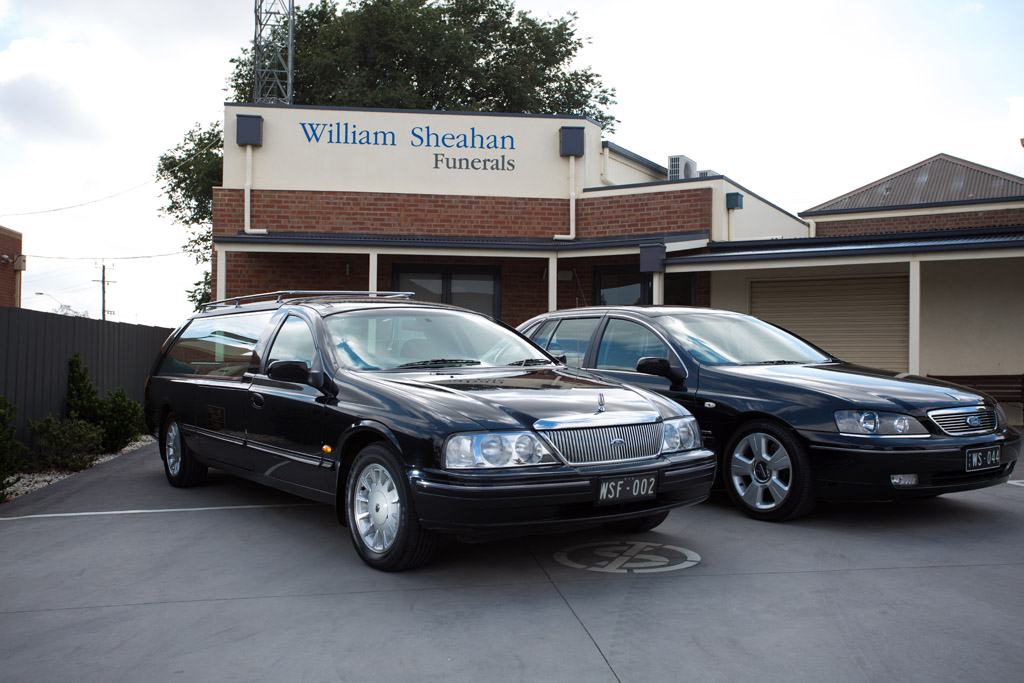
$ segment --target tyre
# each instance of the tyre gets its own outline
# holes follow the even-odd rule
[[[394,449],[384,444],[371,444],[360,452],[352,466],[345,489],[345,506],[349,531],[357,553],[368,566],[385,571],[399,571],[417,567],[430,560],[439,544],[437,535],[421,527],[412,500],[411,492],[405,471]]]
[[[169,482],[173,486],[181,488],[199,485],[205,481],[208,470],[207,466],[197,461],[191,451],[185,443],[181,433],[181,428],[172,414],[166,418],[162,431],[161,452],[165,474]]]
[[[752,422],[742,426],[731,439],[723,455],[722,470],[727,491],[734,504],[749,516],[764,521],[781,521],[793,519],[808,513],[816,503],[812,472],[806,450],[789,429],[778,423],[765,420]]]
[[[611,531],[627,533],[636,533],[651,530],[658,526],[666,520],[670,511],[667,510],[646,516],[606,523],[605,528]]]

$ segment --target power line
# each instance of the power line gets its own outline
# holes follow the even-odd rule
[[[94,204],[114,198],[152,184],[158,182],[157,178],[152,179],[111,195],[88,201],[72,205],[67,206],[28,212],[0,214],[0,218],[27,216],[58,212],[82,207]],[[210,149],[215,145],[222,143],[222,140],[214,140],[210,144],[199,150],[168,171],[172,172],[183,166]]]
[[[158,258],[182,255],[188,253],[183,251],[177,251],[179,252],[151,255],[126,256],[114,257],[82,257],[60,256],[51,256],[27,254],[26,256],[31,258],[65,260],[93,260],[97,261],[112,260],[130,260]]]

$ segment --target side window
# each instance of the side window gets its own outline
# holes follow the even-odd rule
[[[254,314],[227,315],[193,320],[170,349],[159,370],[161,374],[187,374],[226,377],[240,377],[248,370],[254,349],[261,333],[271,317],[272,311]]]
[[[275,339],[268,355],[267,366],[276,361],[283,360],[299,360],[305,362],[307,369],[311,368],[316,355],[316,347],[311,330],[305,321],[295,316],[289,316],[285,321]]]
[[[571,367],[581,367],[591,335],[599,322],[599,317],[585,318],[563,319],[559,324],[547,346],[548,352],[556,356],[563,353],[566,357],[566,366]]]
[[[656,334],[644,326],[634,322],[620,319],[610,319],[605,329],[598,350],[596,369],[635,371],[637,361],[643,357],[668,357],[669,350]]]
[[[534,326],[525,332],[526,336],[532,339],[535,343],[545,349],[550,341],[550,336],[556,325],[557,320],[549,320]]]

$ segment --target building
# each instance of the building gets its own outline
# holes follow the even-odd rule
[[[600,126],[582,117],[353,109],[228,103],[225,113],[224,185],[213,192],[214,296],[219,299],[270,290],[401,290],[487,312],[513,325],[543,311],[589,304],[695,304],[748,312],[793,330],[844,359],[897,371],[939,375],[1022,375],[1024,350],[1018,342],[1024,321],[1018,273],[1024,272],[1024,179],[941,155],[794,216],[721,174],[700,170],[686,157],[670,157],[667,168],[601,139]]]
[[[13,230],[0,226],[0,306],[21,307],[21,287],[22,273],[25,269],[26,259],[22,252],[22,234]]]

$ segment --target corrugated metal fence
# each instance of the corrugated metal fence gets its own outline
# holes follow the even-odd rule
[[[63,416],[68,374],[68,361],[77,351],[80,355],[101,397],[121,386],[134,401],[142,402],[145,380],[159,350],[172,329],[79,318],[17,308],[0,307],[0,394],[17,407],[17,439],[31,445],[31,434],[26,420],[39,421],[48,414]]]

